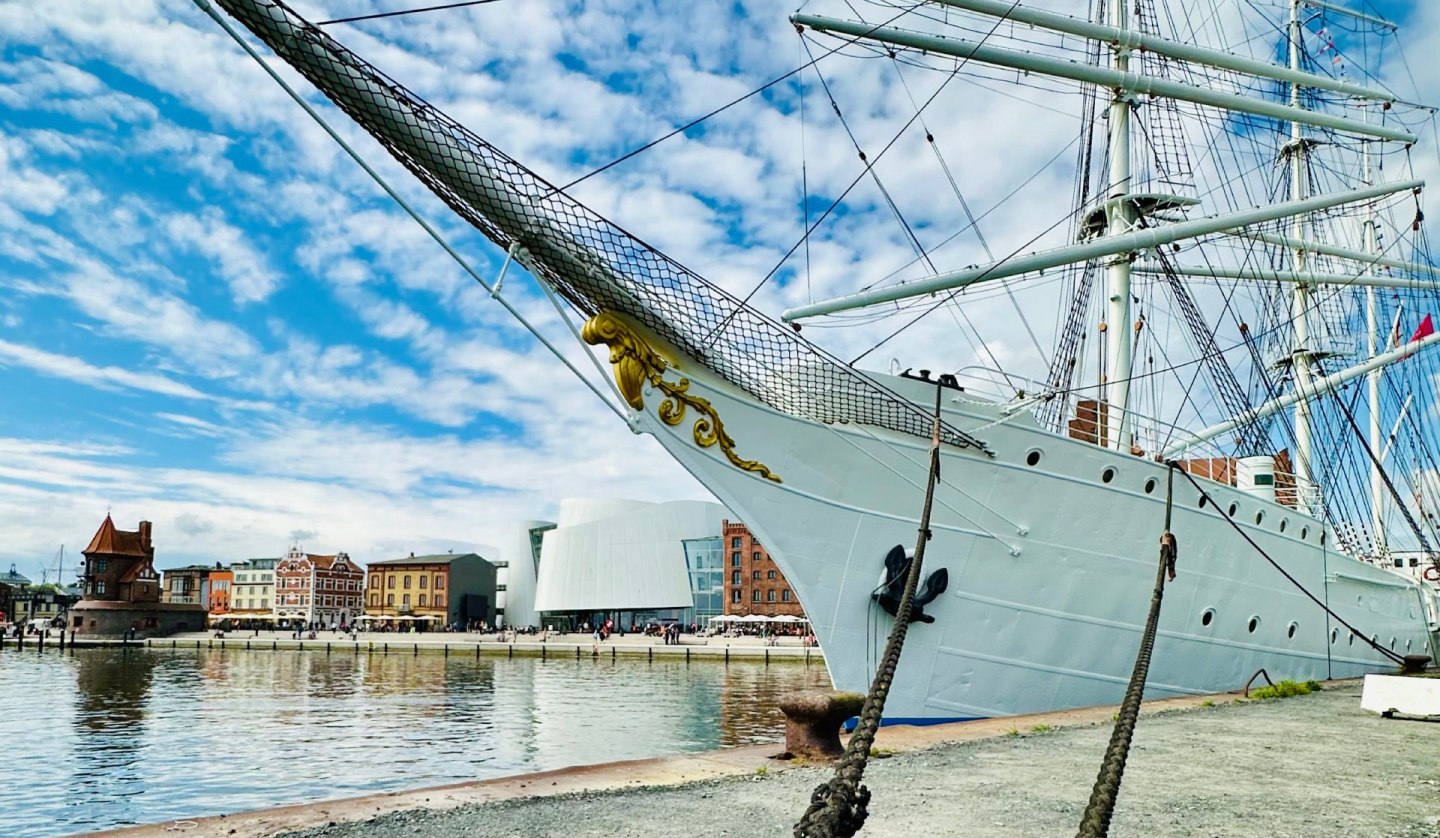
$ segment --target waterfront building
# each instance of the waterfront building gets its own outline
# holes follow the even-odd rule
[[[275,593],[275,567],[282,559],[276,558],[254,558],[234,563],[230,567],[232,577],[230,603],[230,616],[239,619],[273,618],[274,614],[273,605]]]
[[[29,579],[18,572],[16,565],[12,563],[8,572],[0,575],[0,622],[19,620],[15,613],[15,601],[26,589],[32,583]]]
[[[277,564],[275,570],[275,612],[278,619],[305,625],[348,625],[362,612],[365,571],[343,551],[333,555],[308,554],[293,547]]]
[[[805,618],[805,612],[785,577],[745,524],[737,521],[725,520],[722,527],[722,538],[728,558],[726,584],[726,614],[740,616],[754,614],[771,617],[784,615]]]
[[[212,575],[222,568],[219,564],[214,567],[207,565],[197,564],[163,570],[162,602],[198,605],[207,611],[211,610]]]
[[[218,619],[229,615],[232,605],[233,571],[217,564],[216,569],[212,570],[209,576],[209,611],[212,619]]]
[[[683,622],[687,610],[695,607],[691,576],[687,562],[686,541],[718,536],[725,511],[719,504],[696,501],[656,503],[623,500],[569,499],[562,501],[556,528],[542,533],[541,557],[538,564],[535,609],[543,614],[545,625],[599,621],[608,616],[621,626],[653,619],[672,619]],[[699,544],[692,553],[698,562],[705,551]]]
[[[412,617],[432,629],[448,625],[464,627],[482,622],[493,626],[496,621],[497,567],[475,553],[456,554],[452,553],[416,556],[412,552],[408,557],[369,564],[365,609],[366,615],[382,617]]]
[[[541,618],[535,608],[535,595],[544,534],[556,528],[556,523],[536,520],[522,522],[510,530],[502,544],[500,554],[503,566],[498,575],[497,589],[503,587],[503,615],[497,616],[505,626],[524,627],[539,627]]]
[[[51,624],[58,618],[66,617],[70,608],[81,598],[80,588],[72,586],[63,586],[52,582],[38,585],[27,585],[16,591],[13,600],[13,612],[6,608],[7,614],[12,613],[15,622],[25,621],[31,623]]]
[[[152,540],[152,524],[143,520],[136,531],[118,530],[108,514],[83,554],[85,558],[81,573],[81,599],[71,610],[71,627],[77,635],[117,636],[133,632],[139,637],[164,635],[178,631],[203,629],[206,625],[206,612],[198,604],[183,602],[161,602],[160,578],[153,567],[155,550]]]

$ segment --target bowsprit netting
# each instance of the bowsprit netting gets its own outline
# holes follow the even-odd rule
[[[791,330],[767,318],[582,205],[383,74],[276,0],[215,0],[223,8],[320,89],[450,207],[501,247],[519,244],[525,251],[525,264],[549,283],[585,317],[609,310],[628,315],[764,403],[786,413],[828,423],[851,422],[929,438],[933,420],[924,410],[808,343]],[[941,437],[949,444],[986,450],[981,440],[946,426]]]

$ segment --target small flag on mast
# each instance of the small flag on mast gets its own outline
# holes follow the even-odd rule
[[[1410,338],[1410,342],[1415,342],[1435,333],[1436,331],[1431,314],[1427,314],[1417,328]]]

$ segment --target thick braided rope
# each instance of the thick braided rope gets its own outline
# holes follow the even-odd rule
[[[1088,804],[1081,821],[1076,838],[1104,838],[1108,833],[1139,713],[1157,632],[1167,570],[1175,558],[1169,531],[1161,539],[1161,559],[1146,625],[1130,682]]]
[[[1108,833],[1138,717],[1150,665],[1167,576],[1172,579],[1178,551],[1177,543],[1170,529],[1173,504],[1173,488],[1175,465],[1172,461],[1169,465],[1164,531],[1160,539],[1160,560],[1148,616],[1132,675],[1089,801],[1080,821],[1077,838],[1105,838]]]
[[[939,476],[939,411],[937,390],[936,429],[932,439],[930,472],[914,557],[908,570],[903,592],[883,657],[861,711],[859,720],[831,779],[814,790],[809,807],[794,828],[794,838],[851,838],[863,825],[868,815],[869,789],[860,785],[910,624],[914,597],[918,584],[925,546],[930,536],[929,524],[935,486]]]

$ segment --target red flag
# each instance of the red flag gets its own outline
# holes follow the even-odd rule
[[[1411,337],[1409,342],[1415,342],[1435,333],[1436,329],[1433,320],[1432,315],[1427,314]]]

